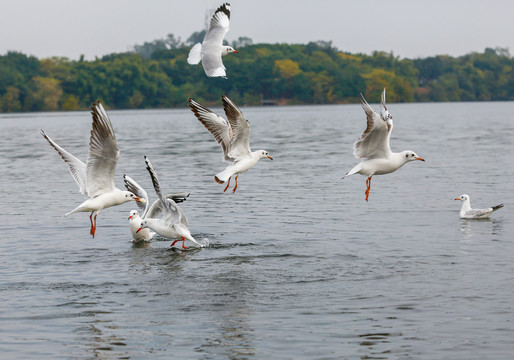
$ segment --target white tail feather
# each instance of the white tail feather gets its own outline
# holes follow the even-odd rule
[[[191,49],[188,56],[187,61],[189,64],[194,65],[198,64],[201,60],[201,56],[202,44],[200,43],[196,43]]]

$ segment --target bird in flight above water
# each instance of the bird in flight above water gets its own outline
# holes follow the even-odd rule
[[[370,106],[361,94],[361,104],[366,114],[367,122],[367,127],[359,139],[354,144],[354,149],[353,154],[357,159],[361,159],[361,162],[352,168],[343,178],[356,174],[368,176],[366,183],[365,198],[367,202],[371,186],[371,179],[373,175],[380,175],[390,173],[395,171],[408,162],[416,160],[426,161],[411,150],[407,150],[397,153],[392,152],[389,145],[390,137],[393,127],[393,119],[386,106],[386,89],[384,88],[381,98],[381,111],[378,115]]]
[[[88,198],[73,210],[65,214],[65,216],[79,212],[91,212],[90,219],[91,224],[90,235],[95,236],[97,215],[103,209],[133,200],[144,203],[146,201],[129,191],[122,191],[114,186],[114,174],[119,155],[119,151],[111,122],[101,103],[92,103],[91,112],[93,119],[89,145],[89,152],[86,164],[59,146],[41,129],[41,134],[59,154],[68,166],[71,174],[79,187],[79,191]]]
[[[229,29],[230,17],[230,3],[224,3],[216,10],[211,19],[209,28],[205,35],[202,43],[198,43],[193,46],[188,55],[187,62],[192,65],[196,65],[201,61],[206,75],[210,77],[222,77],[226,78],[226,69],[222,61],[222,57],[231,53],[239,53],[230,46],[223,45],[224,38]]]
[[[221,147],[223,151],[223,161],[232,163],[225,170],[215,175],[214,178],[217,183],[222,184],[229,180],[224,190],[225,191],[229,188],[231,177],[236,174],[234,192],[237,190],[237,181],[239,174],[247,171],[256,165],[260,159],[265,158],[273,159],[266,150],[251,151],[250,144],[250,123],[236,105],[227,97],[223,95],[222,99],[225,113],[227,117],[228,121],[193,100],[190,97],[188,101],[191,109],[200,122],[209,130]]]

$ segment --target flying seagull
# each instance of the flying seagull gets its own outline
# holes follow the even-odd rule
[[[227,97],[223,95],[222,99],[225,113],[227,117],[228,121],[193,100],[190,97],[188,101],[191,109],[200,122],[209,130],[221,147],[223,151],[223,161],[232,163],[225,170],[215,175],[214,178],[217,183],[222,184],[229,180],[224,190],[225,191],[229,188],[231,177],[236,174],[234,192],[237,190],[237,181],[239,174],[247,171],[256,165],[260,159],[265,158],[273,159],[266,150],[251,151],[250,144],[250,123],[236,105]]]
[[[373,175],[378,175],[387,174],[395,171],[408,162],[416,160],[426,161],[411,150],[407,150],[397,153],[392,152],[389,145],[390,137],[393,127],[393,121],[392,116],[388,111],[386,107],[386,89],[384,88],[381,98],[381,111],[378,115],[370,106],[361,93],[361,102],[367,118],[367,127],[359,139],[354,144],[354,149],[353,154],[357,159],[361,159],[361,162],[351,169],[343,178],[356,174],[368,176],[366,183],[365,199],[368,200],[371,184],[371,179]]]
[[[65,214],[65,216],[79,212],[90,212],[90,218],[91,226],[90,233],[94,238],[96,230],[96,222],[98,213],[103,209],[133,200],[144,203],[144,199],[129,191],[122,191],[114,186],[114,174],[119,155],[119,151],[111,122],[101,103],[92,103],[91,112],[93,120],[89,146],[89,153],[86,164],[59,146],[41,129],[41,134],[59,154],[68,166],[71,174],[79,187],[79,191],[88,198],[73,210]]]
[[[211,19],[209,28],[203,40],[203,43],[198,43],[193,46],[188,55],[187,62],[192,65],[197,65],[201,60],[206,75],[210,77],[222,77],[226,78],[225,68],[222,61],[222,56],[238,52],[230,46],[224,46],[223,43],[224,38],[229,29],[230,17],[230,3],[225,3],[216,10]]]

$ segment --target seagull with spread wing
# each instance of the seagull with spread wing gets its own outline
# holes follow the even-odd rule
[[[171,245],[172,248],[178,241],[182,240],[182,248],[187,249],[187,248],[184,244],[185,240],[188,240],[200,247],[205,247],[197,242],[191,234],[189,229],[189,225],[186,217],[181,208],[170,198],[165,198],[162,194],[160,183],[155,170],[149,159],[145,155],[145,162],[147,166],[147,169],[150,174],[155,191],[161,203],[162,211],[162,218],[151,218],[147,216],[142,220],[141,225],[137,232],[139,232],[147,228],[149,228],[162,236],[173,240],[178,238],[181,240],[175,240]]]
[[[236,105],[227,97],[223,95],[222,99],[225,113],[227,117],[228,121],[193,100],[190,97],[188,101],[191,109],[200,122],[209,130],[221,147],[223,151],[223,161],[232,163],[225,170],[215,175],[214,178],[217,183],[222,184],[229,180],[224,190],[225,191],[229,188],[231,177],[236,174],[234,192],[237,190],[237,181],[239,174],[247,171],[256,165],[260,159],[267,158],[274,160],[266,150],[251,151],[250,144],[250,123]]]
[[[353,154],[357,159],[361,159],[361,162],[351,169],[343,178],[356,174],[368,176],[366,183],[365,199],[368,200],[371,184],[371,179],[373,175],[378,175],[387,174],[395,171],[408,162],[416,160],[426,161],[411,150],[407,150],[397,153],[392,152],[389,145],[390,137],[393,127],[393,119],[386,106],[386,89],[384,88],[381,98],[381,110],[379,115],[374,111],[361,94],[361,102],[367,118],[367,127],[362,135],[354,144],[354,149]]]
[[[133,241],[135,243],[143,241],[146,242],[150,241],[156,233],[147,228],[138,231],[141,226],[142,221],[147,218],[151,218],[153,219],[162,217],[163,209],[161,200],[157,199],[150,205],[147,192],[137,182],[127,175],[125,173],[124,178],[125,187],[130,191],[139,197],[145,199],[145,204],[141,203],[137,203],[139,208],[143,211],[141,216],[137,210],[131,210],[128,218]],[[172,199],[176,203],[180,203],[186,201],[190,194],[186,192],[181,193],[167,194],[166,193],[165,198]]]
[[[229,29],[230,17],[230,3],[225,3],[216,10],[211,19],[209,28],[203,40],[203,43],[198,43],[193,46],[188,55],[187,62],[192,65],[196,65],[201,61],[206,75],[210,77],[226,77],[226,69],[222,61],[222,56],[238,52],[230,46],[224,46],[223,43],[224,38]]]
[[[92,103],[91,110],[93,120],[89,146],[89,153],[86,164],[58,145],[41,129],[41,134],[58,153],[67,164],[72,175],[79,187],[79,191],[88,198],[73,210],[65,214],[65,216],[79,212],[90,212],[90,218],[91,226],[90,233],[94,238],[96,230],[96,222],[98,213],[102,210],[109,207],[122,204],[131,200],[144,203],[144,199],[129,191],[122,191],[114,186],[114,174],[119,155],[119,150],[111,122],[101,103]]]

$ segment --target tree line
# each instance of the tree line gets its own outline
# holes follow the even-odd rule
[[[88,108],[92,101],[100,99],[110,108],[124,109],[187,107],[187,98],[191,97],[203,104],[218,104],[221,95],[225,94],[240,104],[257,105],[264,103],[279,104],[330,104],[358,102],[360,92],[373,99],[386,86],[389,102],[468,101],[487,101],[514,100],[514,59],[505,48],[488,48],[482,53],[474,52],[457,58],[444,55],[415,59],[401,58],[390,53],[376,51],[371,54],[351,54],[334,48],[331,42],[321,41],[304,44],[253,44],[250,38],[242,37],[232,43],[239,53],[224,57],[228,79],[206,77],[201,66],[190,66],[186,61],[190,46],[203,38],[203,32],[197,32],[184,43],[170,34],[167,38],[135,46],[133,52],[115,53],[91,60],[73,60],[57,57],[40,59],[17,52],[10,52],[0,57],[0,112],[75,110]]]

